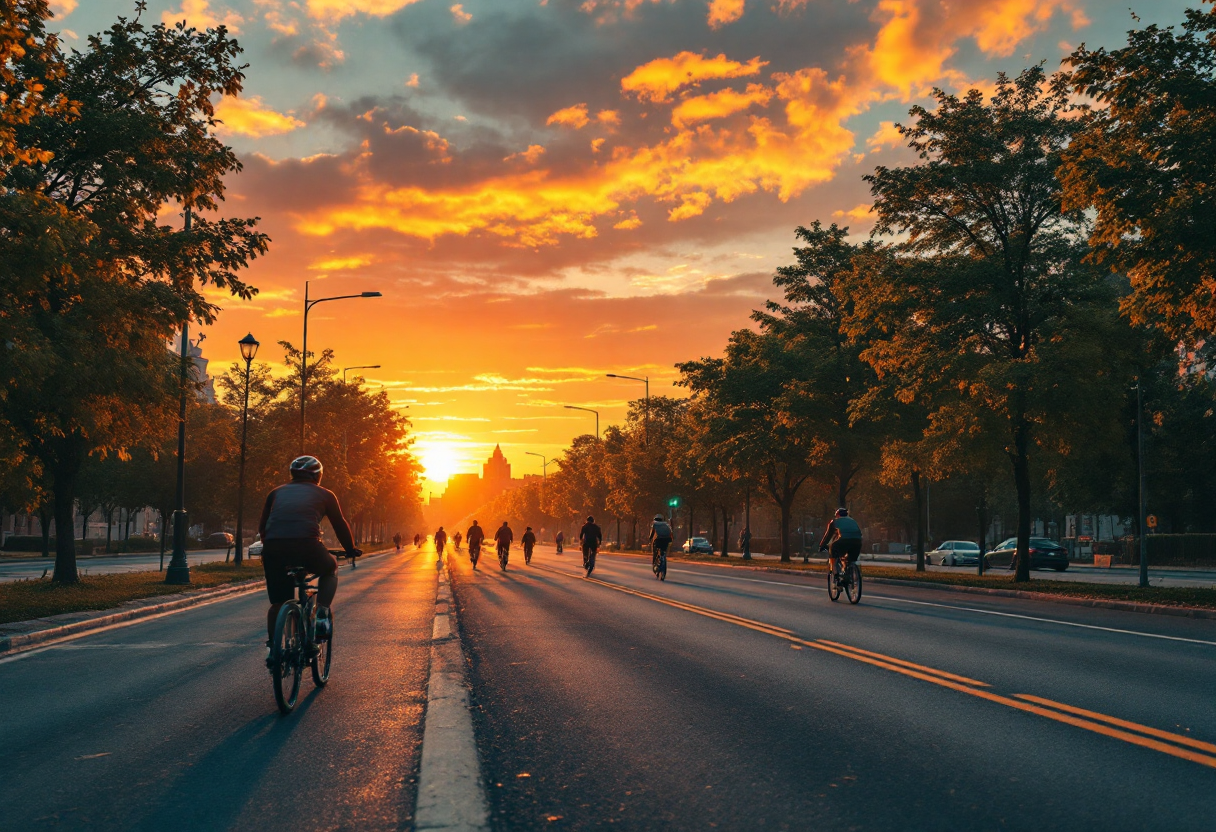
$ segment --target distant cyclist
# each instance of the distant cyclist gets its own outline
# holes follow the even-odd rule
[[[597,552],[603,537],[601,529],[594,521],[593,516],[588,516],[586,522],[580,530],[579,538],[583,554],[583,567],[589,575],[593,571]]]
[[[462,533],[458,530],[453,534],[453,540],[455,548],[459,552],[462,540]]]
[[[402,535],[399,533],[395,533],[392,539],[394,543],[396,552],[400,553],[402,545]]]
[[[316,635],[318,640],[327,639],[331,630],[331,608],[338,584],[337,561],[322,541],[321,521],[327,517],[338,539],[348,556],[361,554],[354,544],[349,524],[343,515],[336,495],[319,485],[323,472],[322,462],[311,456],[299,456],[290,465],[291,482],[277,487],[268,494],[259,523],[259,535],[264,544],[262,559],[270,605],[267,616],[268,648],[274,637],[274,628],[280,607],[294,596],[295,585],[287,569],[301,566],[318,577]]]
[[[475,570],[480,553],[481,546],[485,538],[484,531],[479,525],[477,520],[474,520],[472,525],[467,532],[466,539],[469,547],[470,557]]]
[[[525,532],[521,538],[521,542],[523,546],[524,555],[526,564],[530,564],[530,562],[536,542],[536,537],[531,526],[527,526]]]
[[[563,553],[563,546],[565,539],[564,532],[559,530],[555,536],[556,552],[559,554]]]
[[[434,541],[437,554],[441,559],[445,550],[447,541],[447,534],[442,525],[441,525],[434,535]]]
[[[829,523],[820,544],[820,551],[829,551],[829,571],[834,571],[839,558],[847,557],[847,564],[855,563],[860,556],[862,541],[862,532],[857,522],[849,516],[848,508],[841,507],[835,512],[835,516]]]
[[[414,546],[417,548],[420,544],[421,536],[420,534],[416,533],[413,539]]]
[[[652,522],[649,539],[652,550],[652,566],[657,566],[661,554],[664,558],[672,541],[672,531],[670,526],[662,516],[657,514]]]
[[[495,532],[495,539],[497,546],[497,550],[500,560],[505,560],[509,555],[510,546],[513,541],[513,532],[510,528],[508,522],[504,520],[502,526]]]

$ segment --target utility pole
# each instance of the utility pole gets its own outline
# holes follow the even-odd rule
[[[1137,412],[1136,416],[1137,430],[1138,489],[1139,529],[1139,587],[1149,587],[1147,560],[1147,517],[1145,491],[1145,478],[1143,448],[1143,412],[1141,382],[1137,377],[1136,387],[1137,397]]]
[[[187,314],[182,329],[180,351],[180,389],[178,423],[177,462],[175,509],[173,516],[173,551],[171,560],[166,573],[165,584],[189,584],[191,580],[185,549],[188,529],[186,512],[184,504],[185,472],[184,463],[186,419],[190,356],[188,334],[189,315]],[[192,220],[191,207],[187,206],[185,211],[184,232],[188,234],[191,230]]]

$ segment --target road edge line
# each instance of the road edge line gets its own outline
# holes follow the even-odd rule
[[[426,707],[414,821],[415,830],[448,830],[463,832],[486,832],[490,829],[488,800],[483,783],[471,712],[465,660],[457,624],[449,571],[446,567],[438,570]]]

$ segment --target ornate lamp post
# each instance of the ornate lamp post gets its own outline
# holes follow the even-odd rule
[[[239,465],[237,518],[235,533],[235,548],[234,563],[239,567],[243,562],[243,518],[245,486],[245,476],[247,441],[248,406],[251,370],[251,365],[260,344],[250,333],[238,342],[242,357],[245,362],[245,381],[243,397],[241,439]]]
[[[381,292],[367,291],[357,294],[310,299],[308,295],[310,282],[306,281],[304,305],[303,332],[301,356],[300,432],[300,454],[305,454],[305,438],[306,418],[305,414],[307,382],[307,334],[308,314],[312,307],[319,303],[334,300],[356,298],[373,298],[382,296]]]
[[[180,353],[180,396],[179,400],[175,510],[173,514],[173,549],[171,561],[166,571],[165,584],[189,584],[191,580],[185,549],[188,528],[184,503],[185,472],[184,463],[186,416],[189,381],[190,354],[188,333],[189,319],[187,315],[182,327]],[[183,232],[189,234],[192,223],[192,211],[188,205],[185,211]]]

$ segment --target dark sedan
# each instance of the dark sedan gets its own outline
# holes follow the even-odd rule
[[[1067,548],[1047,538],[1032,537],[1029,541],[1030,569],[1050,568],[1062,572],[1068,568],[1069,562]],[[992,559],[1010,558],[1010,569],[1016,569],[1016,558],[1017,538],[1008,538],[988,553]]]

